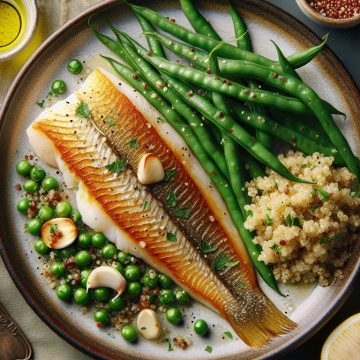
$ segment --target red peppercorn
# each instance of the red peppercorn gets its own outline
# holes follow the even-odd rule
[[[286,241],[284,240],[280,240],[279,245],[284,246],[286,245]]]

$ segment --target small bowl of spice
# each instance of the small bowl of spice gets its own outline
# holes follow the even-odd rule
[[[35,32],[37,21],[37,9],[36,0],[0,0],[0,61],[5,61],[13,57],[17,54],[28,44]]]
[[[297,0],[297,3],[302,12],[309,18],[322,25],[335,28],[345,28],[354,26],[360,23],[360,0]]]

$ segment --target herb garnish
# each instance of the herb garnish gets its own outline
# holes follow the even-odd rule
[[[322,237],[320,240],[320,244],[327,244],[331,242],[331,239],[327,237]]]
[[[172,190],[168,195],[166,199],[166,205],[170,208],[171,208],[175,207],[177,203],[177,199],[176,195]]]
[[[264,222],[264,225],[271,225],[273,220],[272,219],[268,214],[266,214]]]
[[[176,235],[172,233],[168,232],[166,236],[166,239],[171,242],[176,242],[177,240]]]
[[[147,209],[149,205],[149,201],[147,200],[145,200],[143,204],[143,210],[146,210]]]
[[[175,169],[177,168],[172,168],[166,171],[164,181],[170,181],[171,179],[175,174],[177,170]]]
[[[177,209],[173,210],[172,214],[177,217],[180,218],[184,219],[188,219],[190,215],[190,208],[179,208],[181,209]]]
[[[269,248],[276,251],[279,253],[283,252],[282,251],[282,247],[276,244],[273,245]]]
[[[233,339],[233,336],[231,332],[230,331],[226,331],[225,333],[224,331],[224,336],[225,334],[228,338]]]
[[[299,218],[292,218],[290,214],[289,213],[285,220],[285,225],[290,227],[293,226],[301,227],[301,223]]]
[[[88,104],[87,104],[83,101],[81,101],[81,102],[76,109],[75,114],[80,117],[83,118],[89,118],[91,114],[89,109]]]
[[[37,101],[36,104],[37,106],[43,109],[44,107],[45,100],[40,100],[42,101]]]
[[[130,147],[134,149],[138,147],[139,145],[139,144],[136,138],[134,138],[130,140],[129,143],[128,143]]]
[[[320,199],[324,201],[324,200],[328,200],[329,198],[329,193],[325,190],[321,188],[318,188],[317,190],[320,196]]]
[[[208,253],[209,253],[213,252],[217,250],[217,247],[213,246],[210,245],[210,244],[203,240],[201,240],[200,245],[200,251],[205,254]]]
[[[126,161],[121,159],[120,160],[114,161],[114,162],[110,164],[105,166],[106,168],[109,172],[119,174],[126,166]]]
[[[171,339],[166,338],[165,340],[168,344],[168,351],[173,351],[173,347],[172,344]]]
[[[241,289],[245,287],[244,283],[242,281],[238,281],[236,284],[237,287]]]
[[[56,234],[54,233],[58,232],[58,224],[52,224],[50,227],[50,233],[52,234]]]
[[[253,211],[251,210],[246,210],[245,213],[246,217],[249,217],[253,216]]]
[[[213,350],[211,346],[207,346],[205,349],[206,352],[211,353],[212,353],[212,349]]]
[[[225,268],[230,268],[235,266],[240,262],[238,261],[229,261],[230,256],[226,254],[222,254],[215,257],[212,263],[212,267],[217,271],[221,272],[225,270],[227,269]]]
[[[117,125],[116,124],[116,121],[112,118],[108,118],[107,120],[107,124],[112,127],[113,126]]]

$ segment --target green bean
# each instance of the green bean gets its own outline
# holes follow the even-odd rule
[[[276,95],[270,92],[262,90],[252,90],[247,87],[220,77],[215,76],[211,76],[203,71],[192,68],[188,66],[178,64],[146,54],[142,54],[150,63],[159,69],[160,71],[184,80],[192,82],[210,90],[218,91],[228,96],[236,98],[242,101],[274,107],[286,112],[293,112],[307,114],[311,113],[311,110],[298,99],[286,96]],[[265,68],[255,65],[258,67],[272,73]],[[245,63],[251,65],[251,63]]]
[[[236,47],[227,43],[212,39],[206,36],[200,35],[188,30],[184,27],[175,23],[163,16],[150,9],[136,5],[128,3],[132,10],[142,16],[155,25],[164,31],[194,46],[210,52],[216,47],[219,47],[218,55],[225,58],[246,60],[252,62],[266,66],[274,70],[280,71],[281,67],[278,63],[268,59],[266,57],[249,52]],[[301,53],[300,56],[295,54],[291,59],[291,64],[294,60],[299,64],[304,63],[304,53]],[[316,50],[311,53],[309,48],[308,53],[312,55],[307,57],[307,61],[309,61],[318,53]]]
[[[237,43],[238,47],[249,51],[253,50],[247,27],[240,15],[232,4],[230,0],[226,0],[230,7],[230,11],[232,18],[234,26],[235,35],[237,39]],[[271,148],[272,140],[270,136],[266,133],[256,128],[256,139],[269,149]],[[252,104],[252,106],[257,113],[266,115],[265,109],[261,106]],[[250,89],[258,89],[257,83],[253,80],[249,80],[248,83]]]
[[[312,154],[316,152],[320,152],[326,156],[330,156],[334,157],[334,163],[337,165],[344,165],[344,162],[337,152],[335,148],[331,147],[325,147],[317,144],[305,137],[273,121],[272,119],[265,115],[257,113],[248,109],[244,106],[238,105],[233,107],[233,110],[239,120],[244,123],[266,132],[290,144],[306,154]]]
[[[311,141],[320,145],[327,146],[332,146],[331,142],[326,134],[320,126],[319,131],[315,126],[310,126],[305,122],[289,114],[282,113],[274,109],[273,108],[270,112],[271,117],[278,123],[288,128],[293,130],[303,136],[307,138]],[[311,121],[318,123],[316,118]]]
[[[245,168],[248,172],[251,178],[251,179],[255,179],[259,177],[264,177],[265,173],[261,167],[258,163],[254,158],[244,151],[240,152],[240,157],[243,159]]]
[[[149,103],[155,107],[183,138],[203,167],[206,172],[210,177],[224,200],[231,216],[246,246],[249,253],[252,257],[256,269],[270,287],[280,294],[277,284],[269,267],[263,262],[258,260],[260,253],[259,247],[252,242],[252,234],[244,226],[244,219],[241,212],[234,195],[230,187],[220,171],[206,153],[201,144],[193,133],[191,129],[169,105],[152,89],[145,89],[142,85],[143,82],[134,80],[134,71],[122,64],[108,57],[103,57],[108,60],[118,74],[141,94],[146,98]]]
[[[225,161],[224,155],[222,153],[213,142],[211,137],[204,126],[203,122],[190,106],[189,106],[183,101],[177,95],[171,88],[165,88],[165,83],[161,76],[154,71],[150,72],[153,74],[152,85],[155,90],[163,88],[162,95],[164,98],[171,102],[176,112],[185,118],[197,136],[203,141],[202,144],[206,151],[213,159],[227,179],[229,176]],[[146,53],[147,51],[142,46],[126,36],[126,35],[112,26],[113,31],[120,41],[121,41],[133,44],[138,50]],[[136,50],[125,44],[123,45],[127,47],[127,52],[132,54],[131,58],[134,59],[138,57]],[[113,51],[123,58],[123,51]],[[142,67],[149,69],[150,65],[144,63]],[[119,43],[118,47],[122,47]],[[141,62],[141,59],[137,60]],[[175,78],[174,81],[178,81]],[[112,47],[115,48],[114,44]],[[108,43],[109,39],[107,39]]]
[[[196,32],[200,34],[204,35],[216,40],[221,40],[220,36],[217,33],[211,25],[202,15],[197,8],[193,3],[192,0],[180,0],[180,2],[183,12]]]
[[[315,91],[297,79],[291,76],[270,71],[266,68],[258,65],[245,62],[238,76],[253,78],[264,82],[301,99],[304,103],[315,115],[334,146],[340,154],[349,170],[356,176],[357,182],[360,180],[360,172],[354,155],[347,141],[336,125],[327,107],[322,101]],[[160,67],[162,71],[167,72],[177,77],[188,80],[204,87],[242,100],[246,96],[244,87],[235,83],[229,84],[226,79],[220,77],[216,78],[208,75],[198,70],[186,66],[168,63],[163,60],[156,59],[153,57],[147,57],[150,62]],[[272,106],[267,101],[270,93],[253,91],[252,94],[247,94],[248,99]],[[274,101],[273,106],[285,111],[284,107],[280,106],[278,102],[275,105],[275,100],[280,100],[279,96],[273,96]],[[288,102],[292,102],[291,107],[294,105],[292,98],[289,98]],[[254,93],[256,97],[253,97]]]

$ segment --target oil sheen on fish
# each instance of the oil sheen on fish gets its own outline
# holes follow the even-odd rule
[[[117,247],[143,259],[184,287],[192,296],[216,311],[228,320],[241,339],[250,346],[260,348],[274,337],[295,328],[295,324],[284,315],[267,299],[258,286],[248,257],[234,226],[229,219],[225,206],[201,167],[185,144],[178,146],[181,142],[178,135],[173,133],[168,124],[164,124],[157,113],[142,101],[141,95],[137,94],[137,100],[133,99],[134,90],[125,84],[116,85],[120,82],[104,71],[97,69],[90,75],[82,88],[69,98],[44,111],[28,130],[29,139],[37,155],[49,164],[60,168],[68,185],[78,187],[76,198],[85,223],[97,231],[102,231]],[[137,165],[142,155],[150,152],[159,157],[165,169],[177,169],[171,180],[147,187],[140,184],[136,176]],[[109,172],[109,166],[120,157],[128,162],[128,167],[116,174]],[[81,102],[92,114],[86,119],[75,115],[76,109]],[[170,192],[176,195],[176,208],[167,201]],[[180,216],[174,209],[182,209],[188,216]],[[170,241],[168,233],[174,234],[177,240]]]

